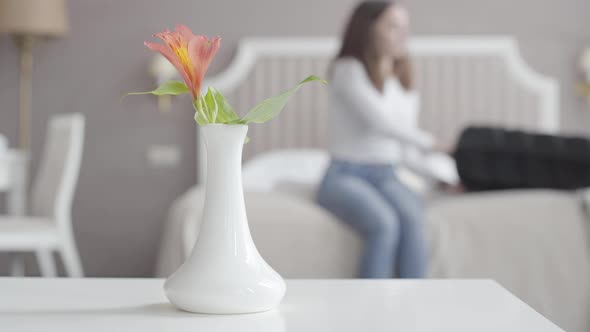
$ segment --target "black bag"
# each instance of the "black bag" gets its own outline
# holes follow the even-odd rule
[[[580,137],[570,137],[531,133],[488,127],[468,127],[461,133],[454,155],[459,175],[464,186],[469,190],[487,190],[521,188],[545,188],[572,189],[584,187],[590,187],[590,140]]]

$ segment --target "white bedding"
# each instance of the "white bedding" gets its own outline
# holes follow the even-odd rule
[[[586,217],[582,210],[579,196],[573,193],[548,190],[515,190],[463,195],[459,197],[434,202],[429,208],[428,219],[428,228],[431,247],[431,275],[438,278],[492,278],[544,315],[568,331],[590,331],[590,253],[588,243],[588,225]]]

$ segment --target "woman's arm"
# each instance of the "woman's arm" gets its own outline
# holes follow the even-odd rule
[[[334,68],[331,86],[333,92],[336,97],[341,99],[347,107],[359,120],[364,122],[367,126],[378,133],[417,147],[423,150],[428,150],[432,148],[433,144],[433,138],[428,134],[420,130],[399,125],[395,118],[390,106],[383,102],[381,97],[369,79],[361,63],[355,60],[352,59],[348,60],[341,60]]]

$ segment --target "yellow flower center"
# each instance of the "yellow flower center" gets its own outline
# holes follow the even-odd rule
[[[186,73],[192,78],[193,69],[193,65],[189,57],[188,52],[188,47],[175,47],[174,50],[177,56],[184,68]]]

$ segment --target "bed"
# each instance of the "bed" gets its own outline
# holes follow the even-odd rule
[[[543,314],[568,331],[589,331],[590,325],[586,314],[590,309],[590,257],[585,216],[579,193],[544,190],[520,190],[447,196],[440,196],[406,170],[403,180],[429,197],[427,231],[431,249],[430,276],[437,278],[493,278]],[[283,276],[293,278],[354,278],[362,243],[357,235],[313,202],[315,189],[329,158],[325,150],[327,89],[303,89],[289,104],[281,116],[264,125],[252,125],[249,130],[250,142],[245,145],[243,176],[248,217],[255,242],[263,257]],[[420,125],[434,135],[440,143],[450,145],[467,124],[482,124],[552,133],[559,131],[559,93],[556,81],[531,70],[520,56],[516,42],[512,37],[499,36],[441,37],[413,37],[410,43],[421,101]],[[330,60],[338,48],[337,38],[250,38],[240,41],[235,58],[225,71],[205,81],[223,92],[237,111],[245,111],[267,96],[276,94],[312,72],[324,77]],[[202,181],[206,173],[204,149],[197,134],[197,185],[175,201],[165,224],[156,275],[167,276],[179,266],[190,251],[197,237],[203,197]]]

